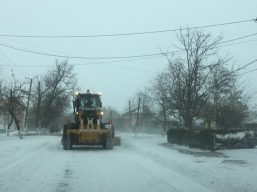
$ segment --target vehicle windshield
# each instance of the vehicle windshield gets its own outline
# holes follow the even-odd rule
[[[88,108],[92,108],[101,107],[101,102],[100,97],[99,95],[95,95],[89,94],[91,95],[82,95],[80,96],[79,107],[82,109]]]

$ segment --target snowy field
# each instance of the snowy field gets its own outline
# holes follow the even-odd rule
[[[0,192],[104,192],[196,192],[206,192],[210,191],[225,192],[257,192],[257,149],[235,150],[227,150],[216,152],[211,152],[187,148],[175,145],[170,145],[166,143],[166,138],[161,136],[155,135],[140,134],[136,137],[132,134],[125,134],[120,134],[122,139],[122,146],[116,147],[112,150],[103,150],[102,148],[88,147],[82,147],[76,148],[70,151],[64,151],[60,143],[60,137],[54,136],[27,136],[21,140],[16,136],[12,136],[8,137],[4,135],[0,135]]]

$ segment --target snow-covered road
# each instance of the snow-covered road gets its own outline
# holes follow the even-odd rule
[[[112,150],[103,150],[102,148],[86,147],[76,148],[70,151],[64,151],[60,143],[60,137],[54,136],[28,136],[21,140],[14,136],[8,137],[4,136],[0,136],[0,192],[69,192],[73,191],[84,192],[145,192],[188,192],[198,192],[219,191],[228,192],[257,191],[257,149],[224,151],[215,153],[198,150],[194,150],[173,145],[167,145],[165,137],[154,135],[140,134],[136,137],[131,134],[121,134],[122,140],[122,146],[116,147]]]

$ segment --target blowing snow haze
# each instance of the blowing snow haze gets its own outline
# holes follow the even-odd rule
[[[54,67],[56,60],[61,61],[66,60],[75,66],[74,70],[78,78],[78,85],[83,92],[89,89],[93,92],[102,92],[104,103],[117,109],[123,111],[128,104],[128,99],[138,90],[147,86],[157,73],[165,70],[168,64],[167,60],[161,53],[177,51],[178,41],[174,29],[206,26],[200,29],[215,37],[222,33],[223,41],[238,39],[227,43],[219,49],[219,54],[224,55],[228,54],[232,59],[231,65],[233,64],[235,68],[247,64],[256,58],[256,35],[250,35],[257,32],[256,13],[257,1],[206,1],[202,0],[196,1],[172,1],[168,0],[156,1],[149,1],[145,0],[139,1],[120,1],[116,0],[102,1],[86,1],[82,0],[74,1],[49,0],[39,1],[26,0],[20,1],[10,0],[0,2],[0,20],[1,24],[0,37],[0,69],[1,79],[10,79],[14,77],[20,79],[39,77]],[[256,63],[242,70],[242,73],[252,71],[241,77],[241,81],[249,92],[253,93],[257,91],[255,86],[256,80]],[[255,105],[256,96],[253,96],[250,102]]]
[[[0,192],[176,192],[257,192],[257,54],[257,1],[222,0],[81,0],[0,0]]]

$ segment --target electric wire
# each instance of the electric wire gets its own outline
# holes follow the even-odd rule
[[[256,69],[253,69],[240,74],[238,74],[238,76],[242,76],[250,73],[253,72],[257,71],[257,67]]]
[[[244,65],[243,66],[236,69],[235,72],[237,72],[248,67],[249,66],[257,62],[257,59],[254,59],[254,60]],[[241,76],[249,73],[257,70],[257,69],[253,69],[239,74],[237,74],[237,76]]]
[[[25,35],[5,34],[0,34],[0,37],[6,37],[25,38],[89,38],[108,37],[127,36],[139,35],[154,34],[161,33],[174,32],[182,30],[195,29],[209,28],[214,27],[237,24],[251,22],[256,22],[257,18],[255,18],[253,19],[241,20],[237,21],[222,23],[207,25],[191,27],[182,28],[170,29],[160,30],[148,31],[138,32],[122,33],[106,34],[86,35]]]
[[[237,69],[233,71],[236,72],[237,72],[248,67],[249,66],[257,62],[257,59],[255,59],[250,62],[246,64],[241,67],[237,68]],[[242,74],[237,74],[237,76],[239,76],[244,74],[246,73],[240,73]],[[249,71],[248,70],[248,72],[249,72]]]
[[[237,45],[246,43],[255,42],[257,41],[257,39],[250,39],[252,40],[243,41],[234,43],[226,44],[221,46],[217,46],[217,48],[225,47],[233,45]]]
[[[257,35],[257,33],[255,33],[247,35],[232,39],[224,41],[217,43],[218,44],[222,44],[227,43],[238,40],[243,39],[250,37],[255,36]]]
[[[78,59],[93,60],[97,60],[116,59],[121,59],[138,58],[156,56],[166,55],[180,53],[185,51],[183,50],[169,51],[162,53],[143,54],[139,55],[121,56],[115,56],[97,57],[91,57],[77,56],[73,56],[63,55],[45,52],[36,51],[20,48],[19,48],[15,46],[5,44],[0,42],[0,46],[15,50],[28,53],[46,56],[62,58],[69,59]],[[217,45],[235,41],[246,38],[251,37],[257,35],[257,33],[252,33],[254,34],[251,34],[228,40],[217,43]],[[219,47],[221,47],[220,45]]]
[[[116,60],[102,61],[98,62],[80,63],[71,63],[71,65],[78,66],[96,65],[105,64],[115,63],[128,62],[142,60],[147,60],[151,59],[162,58],[163,56],[163,54],[160,54],[162,55],[148,57],[144,58],[136,58],[130,59]],[[22,65],[12,64],[13,68],[14,66],[25,67],[49,67],[53,65],[32,65],[24,64]],[[240,42],[228,44],[220,46],[217,47],[223,47],[235,45],[246,43],[253,42],[257,41],[257,39],[252,39],[254,40],[251,40]],[[4,67],[7,66],[11,66],[9,65],[1,64],[0,66]]]
[[[15,50],[29,53],[34,54],[46,56],[56,57],[60,58],[73,59],[78,59],[95,60],[112,59],[120,59],[137,58],[144,57],[155,56],[159,56],[164,54],[162,53],[144,54],[140,55],[122,56],[118,56],[100,57],[93,57],[75,56],[62,55],[50,53],[44,52],[33,51],[31,50],[19,48],[14,46],[8,45],[1,43],[0,42],[0,46],[8,48]],[[169,54],[182,52],[184,51],[174,51],[170,52],[165,52],[165,54]]]
[[[54,49],[50,48],[46,48],[41,45],[40,46],[26,41],[27,42],[21,41],[25,39],[20,40],[22,39],[19,40],[11,38],[5,38],[1,40],[7,41],[6,40],[17,45],[19,45],[19,48],[26,49],[26,47],[25,46],[33,48],[35,50],[41,51],[43,52],[47,51],[45,52],[52,52],[50,53],[54,52],[54,53],[58,52]],[[61,54],[69,54],[69,53],[61,51],[58,51]]]
[[[13,69],[13,66],[17,66],[22,73],[26,73],[21,67],[20,65],[15,64],[15,62],[9,57],[1,50],[0,49],[0,54],[4,59],[5,57],[5,63],[6,61],[10,64],[6,64],[6,66],[10,67],[12,73]],[[2,65],[0,65],[0,66],[4,66]]]

